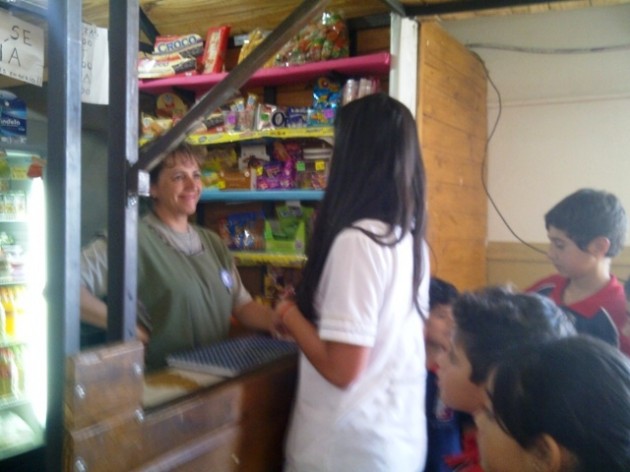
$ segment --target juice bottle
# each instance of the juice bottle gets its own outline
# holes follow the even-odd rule
[[[6,313],[2,304],[1,302],[0,304],[0,339],[5,338],[7,335],[6,314]]]
[[[11,337],[15,336],[15,316],[13,299],[11,291],[6,287],[2,287],[0,290],[0,301],[3,306],[5,313],[6,321],[6,325],[5,329],[7,335]]]

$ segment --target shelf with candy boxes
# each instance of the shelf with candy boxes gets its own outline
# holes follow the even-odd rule
[[[212,192],[226,194],[230,191],[263,191],[259,193],[291,191],[296,192],[323,191],[326,186],[332,151],[329,139],[308,137],[285,139],[276,138],[209,146],[201,163],[202,183],[204,187],[203,200],[212,199]],[[307,200],[320,199],[317,195],[306,195]],[[297,196],[285,196],[280,195],[278,199],[293,199]]]
[[[311,232],[315,212],[314,208],[295,202],[287,203],[282,202],[263,210],[243,211],[235,210],[218,219],[217,224],[217,231],[240,265],[251,265],[270,264],[294,267],[300,267],[305,261],[305,255],[307,247],[307,237]]]
[[[371,77],[349,78],[345,82],[329,76],[320,76],[312,88],[312,106],[281,106],[261,102],[255,92],[237,96],[206,116],[191,132],[187,138],[188,143],[199,145],[224,143],[269,137],[287,137],[308,136],[317,137],[332,136],[332,129],[337,108],[353,100],[380,90],[379,78]],[[186,114],[189,108],[183,98],[172,92],[166,92],[157,97],[154,114],[142,113],[141,145],[164,133]]]

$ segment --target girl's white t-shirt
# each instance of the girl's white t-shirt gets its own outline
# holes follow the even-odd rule
[[[345,229],[336,238],[327,259],[316,295],[315,307],[319,317],[318,326],[320,339],[369,347],[371,351],[367,367],[355,382],[346,389],[340,389],[323,378],[304,356],[300,354],[298,390],[286,446],[286,471],[326,471],[415,472],[423,469],[426,453],[426,420],[424,410],[425,381],[426,377],[423,322],[413,303],[412,288],[413,254],[412,238],[409,233],[396,246],[381,246],[358,229]],[[420,300],[424,313],[428,314],[429,261],[425,245],[423,249],[423,275],[420,291]],[[388,225],[376,220],[362,220],[354,224],[377,234],[385,234]]]

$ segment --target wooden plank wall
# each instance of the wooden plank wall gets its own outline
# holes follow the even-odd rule
[[[417,116],[422,150],[427,173],[428,203],[428,239],[431,249],[431,262],[433,275],[449,280],[461,289],[472,289],[486,284],[487,199],[481,182],[486,148],[487,125],[486,116],[486,77],[483,65],[478,58],[450,36],[436,22],[423,22],[420,27],[419,59],[418,63],[419,95]]]
[[[489,284],[511,284],[517,288],[523,290],[539,279],[556,271],[544,253],[539,253],[521,243],[511,242],[489,242],[487,252],[487,278]],[[620,279],[624,280],[630,277],[630,247],[626,247],[612,262],[612,272]],[[544,252],[547,250],[548,244],[533,244],[531,245]]]

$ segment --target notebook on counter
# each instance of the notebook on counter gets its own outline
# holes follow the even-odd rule
[[[298,353],[298,349],[296,343],[263,336],[245,336],[230,339],[210,345],[172,354],[166,357],[167,364],[171,367],[202,372],[225,377],[232,377],[254,369],[277,359]]]

